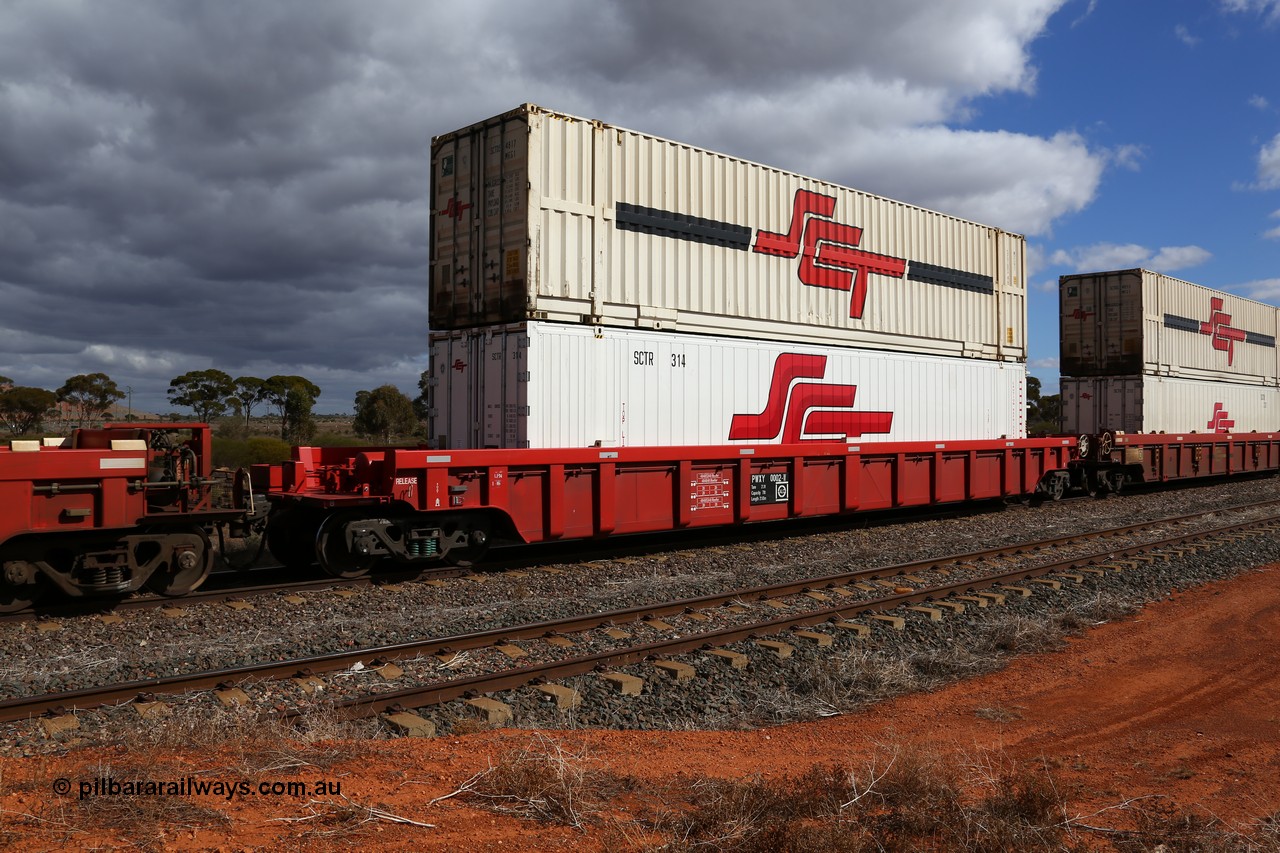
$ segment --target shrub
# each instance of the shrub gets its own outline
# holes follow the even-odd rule
[[[292,453],[291,445],[279,439],[264,437],[255,437],[241,440],[215,437],[212,444],[212,460],[215,467],[239,468],[258,463],[271,463],[289,461]]]

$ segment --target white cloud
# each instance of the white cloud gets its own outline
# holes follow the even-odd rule
[[[1270,23],[1280,22],[1280,0],[1221,0],[1221,4],[1226,11],[1236,13],[1256,13],[1261,15]]]
[[[1107,154],[1108,162],[1118,167],[1131,171],[1140,171],[1140,161],[1146,156],[1146,149],[1143,145],[1130,145],[1122,145],[1110,150]]]
[[[164,353],[136,348],[95,344],[86,347],[77,355],[86,363],[128,369],[160,378],[165,377],[170,378],[183,362],[183,357],[175,353]]]
[[[1055,357],[1032,359],[1028,361],[1028,367],[1034,369],[1052,369],[1056,370],[1060,364],[1059,358]]]
[[[1248,99],[1249,105],[1261,111],[1268,111],[1272,107],[1269,101],[1265,96],[1255,94]]]
[[[1277,134],[1268,144],[1264,145],[1260,151],[1258,159],[1258,180],[1256,187],[1262,189],[1280,189],[1280,134]]]
[[[1030,234],[1045,233],[1057,218],[1079,211],[1095,198],[1108,153],[1091,149],[1080,136],[1066,131],[1047,137],[1009,132],[979,132],[963,127],[983,96],[1004,92],[1033,93],[1036,73],[1028,49],[1064,0],[954,0],[945,4],[922,0],[883,3],[812,0],[782,5],[766,0],[660,0],[643,4],[561,5],[530,12],[520,40],[511,44],[515,60],[556,82],[556,97],[573,100],[586,115]],[[581,47],[553,55],[527,47],[544,31],[552,44],[570,29],[580,33]],[[1113,155],[1117,164],[1131,169],[1137,152],[1123,149]]]
[[[1147,247],[1136,244],[1117,244],[1102,243],[1069,250],[1058,250],[1049,258],[1053,265],[1070,267],[1077,272],[1139,268],[1144,268],[1166,273],[1199,265],[1209,260],[1212,256],[1210,252],[1198,246],[1164,247],[1154,251]]]
[[[1043,245],[1037,241],[1028,241],[1026,247],[1027,276],[1031,279],[1047,266],[1048,262]]]
[[[1273,278],[1253,281],[1232,289],[1241,289],[1251,298],[1264,301],[1274,301],[1280,298],[1280,278]]]
[[[1280,239],[1280,226],[1277,227],[1265,232],[1263,236],[1268,239]],[[1278,210],[1271,215],[1271,218],[1280,218],[1280,210]]]
[[[1099,0],[1089,0],[1088,6],[1080,16],[1072,22],[1071,27],[1074,28],[1080,25],[1092,15],[1096,9]]]
[[[1104,157],[1090,152],[1081,138],[1072,133],[1060,133],[1048,139],[1003,132],[978,132],[931,128],[906,128],[869,138],[851,139],[845,156],[851,161],[848,182],[857,186],[906,198],[936,209],[1025,234],[1044,234],[1057,217],[1083,209],[1094,197],[1105,166]],[[904,156],[913,168],[904,171]]]
[[[1170,271],[1184,269],[1200,265],[1211,259],[1212,254],[1203,248],[1196,246],[1184,246],[1182,247],[1162,247],[1158,252],[1146,262],[1146,266],[1157,271]]]
[[[1174,33],[1177,39],[1187,46],[1194,47],[1200,43],[1201,39],[1193,35],[1185,25],[1179,24],[1174,28]]]

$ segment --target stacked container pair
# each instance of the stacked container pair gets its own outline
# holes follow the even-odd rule
[[[640,133],[527,105],[433,140],[430,423],[433,440],[442,447],[672,446],[841,440],[861,442],[982,440],[1025,437],[1025,246],[1023,237],[910,205]]]
[[[1280,429],[1280,363],[1275,342],[1280,328],[1280,309],[1145,270],[1137,269],[1063,276],[1060,280],[1061,386],[1065,432],[1076,433],[1116,430],[1132,433],[1193,433],[1268,432]]]

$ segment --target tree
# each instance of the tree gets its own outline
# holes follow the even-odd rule
[[[48,416],[57,403],[57,396],[54,392],[38,388],[21,386],[8,388],[0,393],[0,419],[11,433],[17,435],[24,435],[34,430],[40,430],[44,418]],[[9,386],[9,381],[2,381],[0,387]]]
[[[267,379],[264,384],[265,401],[275,406],[281,420],[281,438],[286,441],[305,442],[314,437],[315,427],[311,412],[316,399],[321,393],[321,389],[303,377],[294,375],[276,375]]]
[[[70,404],[76,413],[79,425],[83,426],[108,410],[115,401],[122,399],[126,396],[106,374],[98,373],[77,375],[69,378],[55,393],[57,402],[65,402]]]
[[[418,381],[419,395],[413,399],[412,404],[417,417],[422,421],[428,421],[429,390],[431,381],[431,376],[430,369],[422,372]]]
[[[260,378],[249,376],[243,376],[234,379],[235,389],[232,399],[239,407],[239,411],[243,414],[246,426],[250,422],[253,408],[256,404],[268,402],[267,381]]]
[[[1041,396],[1041,381],[1036,376],[1027,376],[1027,422],[1028,434],[1053,434],[1058,432],[1061,412],[1061,395]]]
[[[355,398],[356,416],[352,427],[358,436],[379,438],[385,443],[390,443],[392,436],[411,434],[417,427],[418,421],[412,401],[395,386],[387,384],[370,391],[358,391]]]
[[[228,408],[228,399],[235,391],[235,385],[229,374],[213,368],[204,370],[187,372],[171,380],[168,391],[169,402],[175,405],[190,407],[195,413],[197,420],[206,423],[226,412]]]

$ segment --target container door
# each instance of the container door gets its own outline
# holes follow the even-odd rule
[[[1072,378],[1062,377],[1061,382],[1061,391],[1063,419],[1062,429],[1065,434],[1077,434],[1096,431],[1096,396],[1093,392],[1094,381],[1090,379]]]
[[[1140,378],[1108,378],[1100,381],[1105,385],[1105,416],[1103,420],[1103,428],[1131,433],[1141,432],[1143,427],[1143,402],[1144,380]]]
[[[524,319],[528,201],[528,164],[529,130],[525,115],[516,112],[441,140],[433,148],[432,274],[430,318],[433,329],[441,330],[519,321]]]
[[[1063,376],[1093,376],[1099,372],[1097,353],[1097,317],[1099,308],[1096,302],[1096,281],[1093,277],[1075,276],[1060,281],[1060,368]]]
[[[482,377],[475,395],[480,407],[476,422],[483,425],[479,442],[468,446],[490,448],[528,448],[527,424],[528,406],[527,393],[530,371],[528,360],[529,336],[519,328],[492,331],[481,335],[483,367],[478,373]]]

